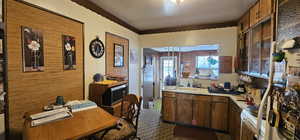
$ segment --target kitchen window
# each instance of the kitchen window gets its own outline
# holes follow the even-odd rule
[[[219,56],[214,56],[210,55],[212,56],[196,56],[196,72],[195,77],[198,78],[218,79],[219,75]]]

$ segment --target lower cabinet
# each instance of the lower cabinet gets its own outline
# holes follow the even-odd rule
[[[193,114],[193,96],[191,95],[181,94],[177,94],[176,97],[176,102],[177,106],[176,113],[176,122],[183,124],[192,124]]]
[[[211,96],[195,96],[193,102],[193,119],[192,124],[197,126],[202,127],[210,128],[211,118]]]
[[[256,140],[255,135],[255,134],[252,130],[247,124],[243,123],[242,125],[241,136],[241,140]]]
[[[162,114],[163,120],[171,122],[175,122],[176,104],[176,94],[174,93],[167,93],[163,95],[162,104],[163,104],[162,109]]]
[[[238,140],[239,135],[240,123],[240,112],[235,110],[235,113],[229,112],[229,101],[228,97],[216,96],[195,95],[189,94],[177,93],[163,92],[162,107],[162,118],[164,121],[173,122],[180,124],[184,124],[207,128],[211,128],[217,130],[232,133],[233,137]],[[233,134],[233,131],[237,132]],[[235,107],[239,108],[238,106]]]
[[[229,132],[232,139],[233,140],[240,140],[241,124],[241,120],[240,116],[241,114],[241,110],[235,103],[231,101],[230,104],[229,121]]]
[[[228,98],[226,97],[221,97],[213,96],[212,104],[211,123],[211,128],[214,129],[224,131],[228,131]]]

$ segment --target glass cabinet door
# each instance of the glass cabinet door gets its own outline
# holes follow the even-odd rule
[[[248,60],[249,55],[248,51],[249,53],[250,41],[250,32],[246,32],[248,33],[245,33],[240,36],[240,40],[239,55],[239,70],[243,72],[248,72],[248,63],[249,65]]]
[[[252,38],[251,42],[252,42],[250,54],[250,67],[249,69],[250,73],[259,74],[260,72],[260,59],[261,43],[261,34],[262,36],[261,32],[262,28],[261,27],[263,26],[259,25],[253,29],[252,32]]]
[[[261,56],[261,74],[265,75],[263,76],[268,76],[269,74],[270,57],[271,40],[272,39],[271,32],[271,21],[269,21],[262,24],[262,39]]]

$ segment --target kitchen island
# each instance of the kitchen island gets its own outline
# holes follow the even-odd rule
[[[194,126],[199,127],[211,129],[222,132],[229,132],[233,139],[240,139],[241,121],[241,111],[247,108],[244,97],[240,95],[236,95],[215,93],[210,93],[207,89],[201,88],[180,88],[172,89],[164,89],[162,92],[162,117],[163,121],[177,124],[182,125]],[[249,128],[251,130],[243,132],[247,132],[247,136],[244,137],[254,136],[254,130]],[[256,118],[252,116],[255,123],[251,126],[256,126]]]

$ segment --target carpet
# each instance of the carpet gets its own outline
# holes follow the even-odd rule
[[[197,128],[188,127],[182,126],[177,126],[179,125],[175,126],[174,131],[174,136],[177,137],[187,138],[191,139],[200,140],[218,140],[217,136],[215,132],[207,129]]]

